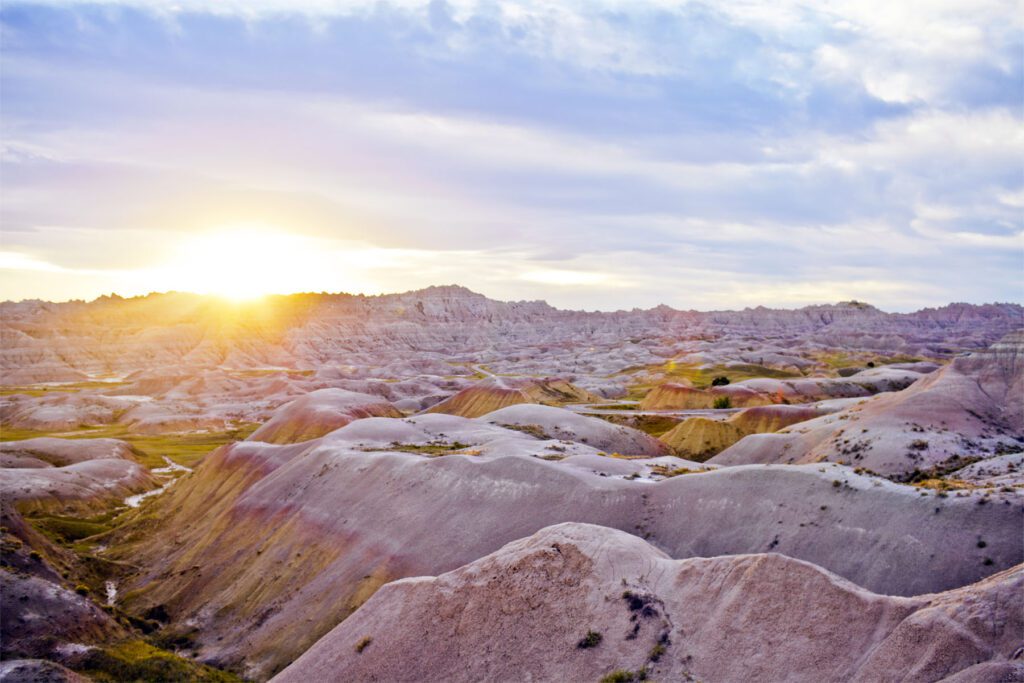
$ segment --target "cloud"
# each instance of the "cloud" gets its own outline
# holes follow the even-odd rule
[[[798,2],[406,2],[225,2],[184,2],[5,3],[0,12],[4,192],[0,202],[6,251],[63,268],[65,298],[115,281],[93,273],[154,272],[163,254],[201,233],[257,221],[325,245],[320,251],[389,255],[355,280],[316,280],[316,287],[366,286],[385,290],[456,281],[508,298],[554,298],[559,304],[601,307],[642,305],[728,306],[728,300],[797,305],[816,294],[861,298],[904,308],[959,300],[1019,299],[1024,205],[1021,22],[1011,3],[991,2]],[[37,285],[21,277],[4,294],[34,297]]]

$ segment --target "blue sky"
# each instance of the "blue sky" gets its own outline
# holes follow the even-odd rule
[[[132,294],[164,289],[386,292],[457,282],[499,299],[545,299],[562,307],[613,309],[664,303],[681,308],[787,307],[854,298],[899,311],[956,301],[1021,301],[1024,282],[1024,47],[1020,3],[870,0],[845,2],[346,2],[265,0],[260,2],[4,3],[0,9],[2,123],[0,298],[91,298],[109,291]]]

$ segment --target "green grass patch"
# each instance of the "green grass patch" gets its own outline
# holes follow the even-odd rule
[[[13,429],[0,424],[0,441],[17,441],[49,436],[62,436],[66,433],[57,433],[44,431],[25,429]]]
[[[181,465],[188,467],[194,467],[211,451],[221,446],[245,439],[258,428],[259,424],[246,424],[230,430],[217,432],[155,435],[138,435],[126,434],[116,437],[127,441],[147,455],[143,460],[148,467],[161,467],[165,465],[162,458],[164,456]]]
[[[236,377],[263,377],[283,374],[292,377],[309,377],[315,374],[315,370],[282,369],[268,368],[259,368],[253,369],[228,370],[227,374]]]
[[[588,416],[597,417],[613,424],[637,429],[657,438],[674,428],[682,419],[666,415],[649,415],[625,413],[621,415],[601,413],[582,413]]]
[[[856,354],[840,351],[831,351],[815,355],[813,359],[835,370],[851,367],[866,367],[869,362],[874,363],[875,367],[899,363],[907,363],[920,362],[925,359],[918,357],[900,354],[892,356],[877,356],[869,352],[861,352]]]
[[[727,367],[719,365],[707,367],[701,367],[694,365],[681,364],[674,361],[669,361],[660,365],[648,366],[635,375],[637,382],[627,388],[627,398],[631,400],[641,400],[654,386],[666,382],[688,383],[698,389],[708,389],[716,377],[725,377],[732,383],[755,378],[789,379],[803,377],[800,373],[772,368],[757,364],[744,364]],[[654,379],[654,375],[662,375],[660,379]]]
[[[181,465],[193,468],[209,452],[220,446],[245,439],[259,427],[257,423],[247,423],[225,431],[163,434],[134,434],[126,427],[119,425],[92,427],[66,432],[43,432],[32,430],[14,430],[0,427],[0,441],[14,441],[46,436],[74,439],[97,438],[113,438],[126,441],[140,451],[138,458],[146,466],[152,468],[165,467],[164,456]]]
[[[72,544],[85,538],[109,531],[114,528],[110,521],[110,515],[104,515],[99,517],[82,519],[71,517],[53,516],[30,517],[26,519],[38,530],[52,540],[65,545]]]
[[[0,390],[0,396],[8,396],[18,394],[34,396],[44,396],[55,393],[73,393],[85,390],[91,390],[95,391],[107,389],[113,389],[122,386],[125,382],[109,382],[93,380],[88,381],[50,385],[35,384],[12,386],[3,386]]]

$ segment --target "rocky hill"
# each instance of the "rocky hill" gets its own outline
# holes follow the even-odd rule
[[[1020,681],[1024,665],[1015,657],[1024,625],[1024,568],[1018,567],[969,586],[939,594],[900,598],[874,594],[810,564],[773,554],[675,560],[633,535],[583,523],[548,527],[446,575],[399,580],[386,585],[355,614],[325,636],[272,681],[290,683],[329,679],[407,681],[553,680],[592,681],[787,681],[813,683],[848,681]]]
[[[230,305],[211,297],[173,293],[126,299],[106,297],[90,302],[5,302],[0,305],[0,369],[5,384],[81,380],[99,374],[125,375],[141,369],[218,367],[248,368],[272,366],[313,369],[331,364],[364,369],[401,364],[409,355],[444,360],[498,361],[498,369],[517,368],[528,375],[532,358],[544,356],[546,364],[614,372],[630,365],[654,362],[682,351],[678,341],[756,338],[761,348],[746,351],[764,357],[766,342],[785,342],[785,346],[811,345],[935,357],[987,346],[1008,332],[1024,326],[1024,308],[1016,304],[954,305],[906,314],[890,314],[856,301],[794,310],[750,309],[720,312],[677,311],[668,307],[607,313],[558,310],[542,302],[499,302],[454,285],[383,296],[311,295],[278,296],[248,305]]]

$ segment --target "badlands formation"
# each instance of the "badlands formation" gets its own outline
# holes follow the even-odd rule
[[[1017,304],[956,305],[892,315],[856,301],[801,309],[701,312],[658,309],[597,313],[557,310],[542,302],[497,302],[457,286],[383,296],[297,295],[238,305],[183,293],[56,304],[37,301],[0,303],[0,446],[2,535],[0,681],[165,680],[237,681],[1012,681],[1024,678],[1024,311]]]

